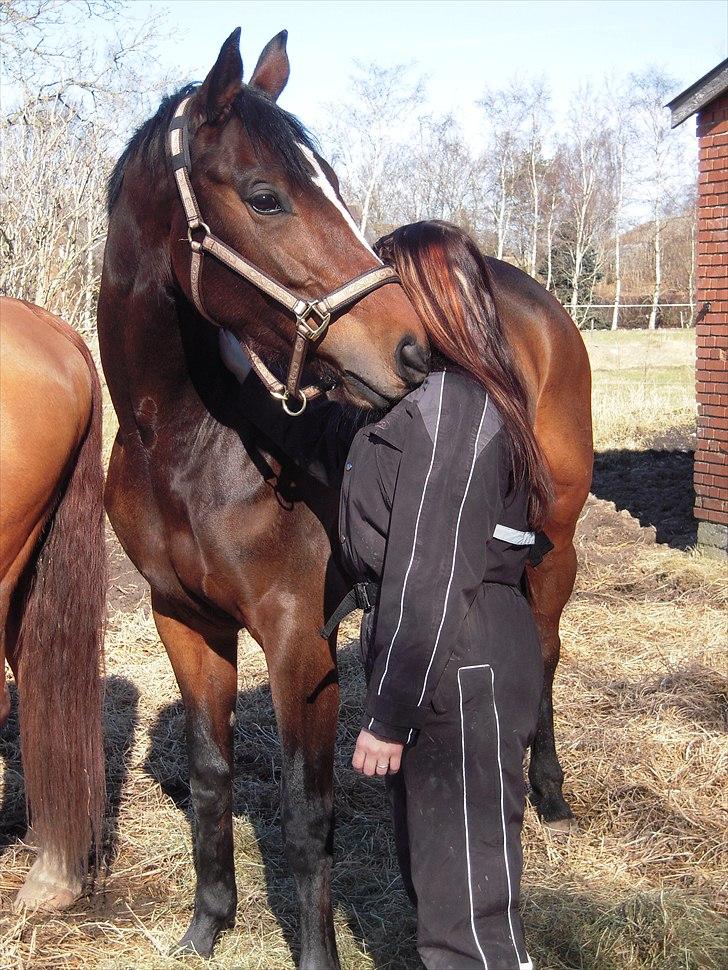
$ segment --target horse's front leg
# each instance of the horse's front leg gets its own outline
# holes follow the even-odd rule
[[[532,793],[531,798],[543,823],[558,831],[568,831],[572,826],[573,814],[563,795],[564,774],[559,761],[556,748],[553,709],[553,685],[555,672],[559,661],[561,643],[559,629],[561,614],[573,590],[577,565],[575,551],[570,537],[561,544],[558,535],[549,533],[556,546],[537,568],[528,570],[529,592],[540,637],[544,662],[544,689],[540,709],[536,734],[532,743],[529,776]]]
[[[195,869],[197,878],[193,919],[179,946],[186,950],[209,956],[221,931],[234,925],[237,898],[234,868],[232,816],[233,726],[237,687],[236,660],[237,637],[234,629],[216,630],[187,616],[183,621],[171,605],[153,593],[152,598],[154,617],[160,637],[169,655],[185,706],[191,794],[194,817],[193,845]]]
[[[334,816],[333,799],[333,757],[338,712],[339,694],[335,660],[335,649],[317,635],[322,618],[310,615],[315,612],[310,601],[301,600],[291,612],[262,633],[282,750],[282,817],[285,852],[295,879],[300,906],[301,950],[299,966],[304,970],[339,970],[334,929],[330,890],[333,855]]]

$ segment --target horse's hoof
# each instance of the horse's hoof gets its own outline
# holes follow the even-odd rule
[[[234,926],[234,917],[220,922],[207,918],[194,918],[186,933],[171,952],[170,956],[177,957],[188,955],[195,955],[205,958],[211,957],[218,938],[221,932]]]
[[[72,907],[82,894],[80,887],[78,889],[50,883],[30,885],[26,882],[18,892],[13,903],[13,910],[18,913],[27,910],[46,912],[59,912],[64,911]]]
[[[49,912],[57,912],[69,909],[83,895],[83,887],[80,879],[66,876],[52,869],[43,858],[38,858],[29,873],[24,884],[18,892],[13,903],[13,911],[20,912],[26,910]]]
[[[578,832],[578,824],[572,816],[571,818],[556,819],[552,821],[543,821],[543,825],[549,832],[558,837],[567,837]]]

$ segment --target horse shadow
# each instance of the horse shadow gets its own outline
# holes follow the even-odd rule
[[[332,892],[334,908],[345,917],[354,938],[371,957],[376,970],[419,970],[422,966],[415,948],[415,915],[405,893],[397,867],[386,798],[381,782],[357,776],[349,764],[360,722],[363,685],[357,648],[350,643],[339,650],[341,708],[334,769],[336,789],[336,840]],[[295,964],[299,956],[298,916],[295,886],[284,855],[281,835],[279,791],[281,768],[277,731],[268,683],[238,692],[235,734],[235,774],[233,790],[233,809],[235,816],[249,819],[264,867],[268,906],[278,922]],[[164,707],[151,728],[151,744],[144,768],[191,822],[190,794],[184,731],[184,710],[181,700]]]
[[[693,471],[694,451],[687,449],[664,450],[652,449],[637,451],[613,449],[595,454],[592,488],[593,495],[613,502],[618,510],[626,510],[644,526],[655,527],[657,541],[678,549],[685,550],[695,545],[697,540],[697,523],[693,516],[694,493],[693,486]]]
[[[118,835],[118,818],[122,791],[128,775],[130,754],[133,746],[138,717],[139,690],[132,682],[123,677],[114,675],[106,678],[103,713],[107,807],[102,857],[107,867],[115,855]],[[18,693],[15,684],[10,684],[11,714],[0,735],[0,760],[5,764],[2,801],[0,805],[0,852],[26,835],[28,824],[22,768],[18,711]]]

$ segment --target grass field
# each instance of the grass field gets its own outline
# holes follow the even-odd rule
[[[557,730],[568,795],[579,821],[579,831],[564,839],[551,835],[528,809],[524,833],[525,864],[523,909],[530,952],[539,970],[720,970],[726,957],[726,728],[725,642],[728,635],[725,574],[710,560],[654,542],[654,534],[604,496],[588,500],[578,531],[579,580],[563,621],[564,651],[556,691]],[[280,849],[278,789],[280,762],[263,656],[249,638],[242,638],[236,736],[235,847],[239,901],[237,927],[223,936],[210,964],[190,957],[181,964],[167,954],[189,920],[193,889],[182,712],[172,674],[148,613],[144,587],[116,553],[108,644],[107,731],[115,855],[92,895],[67,914],[50,919],[12,915],[8,906],[28,867],[30,852],[11,837],[22,824],[22,793],[14,719],[0,740],[3,757],[2,825],[7,837],[0,870],[0,967],[107,970],[195,967],[283,970],[294,966],[297,932],[294,893]],[[343,966],[349,970],[414,970],[419,964],[414,948],[414,920],[393,861],[389,823],[380,784],[355,776],[348,764],[359,721],[362,685],[355,645],[356,623],[348,623],[341,636],[342,713],[336,767],[338,826],[334,887],[337,934]],[[671,436],[687,447],[692,429],[692,333],[587,334],[595,372],[596,439],[605,453],[636,452]],[[646,503],[645,522],[659,527],[660,505]]]
[[[690,330],[618,331],[586,331],[584,335],[593,369],[593,409],[596,450],[648,447],[667,434],[689,436],[694,432],[695,416],[694,379],[694,331]]]

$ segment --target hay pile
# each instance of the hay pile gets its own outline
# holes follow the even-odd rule
[[[584,968],[591,970],[710,970],[725,965],[726,793],[725,697],[726,581],[715,562],[655,545],[649,532],[605,503],[590,499],[580,530],[580,582],[563,624],[565,648],[557,686],[558,733],[568,795],[580,822],[579,832],[564,841],[548,834],[529,808],[525,829],[524,915],[531,955],[541,969]],[[15,842],[3,850],[0,883],[0,967],[65,968],[160,968],[181,966],[167,955],[189,920],[193,889],[182,712],[169,664],[155,634],[140,587],[130,584],[117,594],[126,607],[112,616],[108,642],[107,736],[114,821],[114,862],[92,898],[60,918],[15,917],[8,906],[29,865],[30,853]],[[280,762],[263,658],[255,644],[243,642],[236,745],[235,832],[239,903],[237,928],[222,938],[211,964],[190,957],[183,965],[270,970],[293,966],[297,935],[293,888],[280,850],[277,784]],[[393,863],[389,826],[379,783],[358,778],[347,766],[359,720],[362,687],[351,623],[342,634],[342,716],[337,763],[337,862],[334,885],[340,953],[346,968],[415,968],[414,921]],[[3,830],[11,835],[22,826],[22,794],[13,726],[4,732]]]

